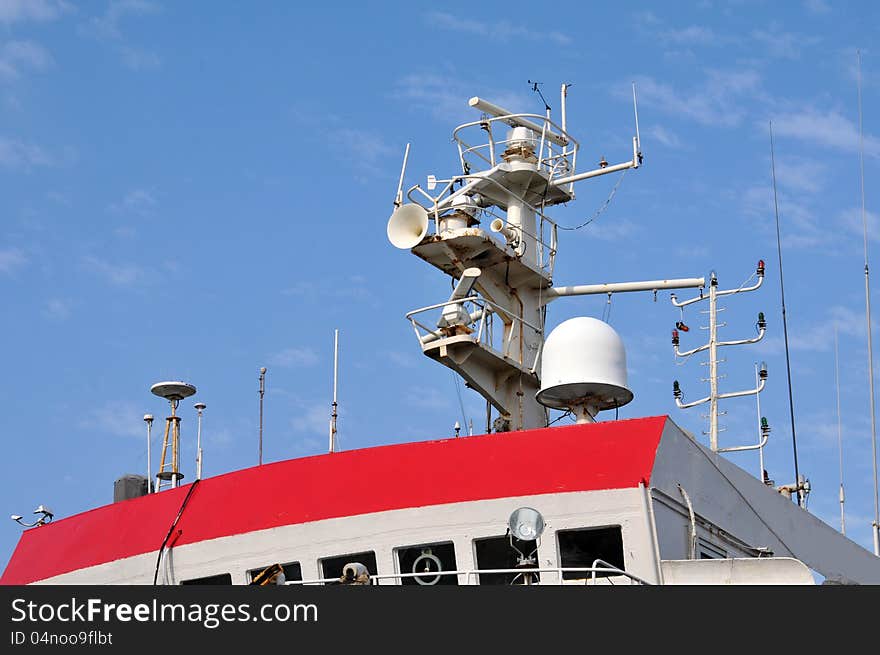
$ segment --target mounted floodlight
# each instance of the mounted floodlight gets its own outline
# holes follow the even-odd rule
[[[440,320],[438,322],[438,327],[444,328],[456,325],[468,325],[472,320],[470,314],[465,310],[463,300],[469,296],[477,280],[482,272],[480,268],[474,267],[464,269],[458,282],[449,299],[449,304],[445,305],[442,311]]]
[[[510,516],[508,525],[511,535],[522,541],[534,541],[538,539],[543,532],[545,525],[542,515],[535,509],[528,507],[523,507],[514,511]]]

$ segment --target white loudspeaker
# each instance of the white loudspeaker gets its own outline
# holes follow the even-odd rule
[[[504,221],[499,218],[495,218],[490,224],[490,230],[496,233],[501,232],[504,227]]]
[[[396,247],[402,249],[410,249],[419,244],[427,233],[429,220],[425,209],[415,203],[407,203],[395,210],[388,221],[387,228],[387,234],[390,242]]]

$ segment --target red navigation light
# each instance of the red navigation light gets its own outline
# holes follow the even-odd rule
[[[765,267],[765,263],[763,259],[762,259],[760,260],[759,260],[757,268],[758,272],[762,274],[764,271]]]

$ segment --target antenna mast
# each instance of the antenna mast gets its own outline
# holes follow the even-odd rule
[[[867,224],[865,205],[864,170],[864,151],[862,119],[861,78],[861,54],[860,49],[857,53],[858,61],[858,104],[859,126],[859,151],[860,173],[861,205],[864,233],[865,282],[866,304],[866,321],[868,352],[868,367],[871,421],[872,455],[874,495],[874,516],[872,524],[874,554],[880,557],[880,495],[878,489],[877,451],[876,440],[875,405],[872,341],[870,290],[868,257]]]
[[[791,428],[795,477],[795,483],[797,487],[797,497],[799,506],[802,500],[802,490],[800,486],[800,480],[798,463],[792,386],[786,311],[784,293],[784,285],[778,204],[775,170],[775,159],[772,129],[772,120],[769,125],[771,152],[771,167],[774,201],[777,241],[777,246],[780,274],[781,309],[783,324],[784,342],[786,361]]]
[[[683,394],[677,380],[673,382],[673,393],[677,407],[684,409],[692,407],[708,402],[710,406],[708,435],[710,439],[710,446],[713,452],[724,452],[731,449],[718,449],[719,418],[718,400],[758,394],[763,390],[767,376],[767,368],[763,364],[759,374],[760,380],[755,389],[724,393],[718,392],[718,358],[717,351],[718,347],[751,344],[763,340],[766,330],[766,323],[763,312],[759,312],[757,321],[758,335],[753,338],[730,341],[718,341],[717,301],[718,297],[757,290],[762,285],[764,278],[764,261],[759,259],[755,274],[758,279],[752,286],[741,285],[739,288],[719,291],[717,278],[714,272],[710,273],[709,296],[703,294],[685,301],[679,302],[673,293],[670,300],[674,306],[681,308],[691,304],[705,300],[709,301],[709,342],[685,352],[679,351],[679,334],[678,329],[672,331],[672,343],[676,357],[685,358],[703,351],[708,351],[710,393],[707,397],[687,403],[682,403]],[[678,326],[685,325],[679,321]]]
[[[339,329],[334,330],[334,361],[333,384],[333,399],[331,407],[331,413],[329,433],[329,453],[335,452],[336,448],[337,422],[337,409],[338,405],[337,400],[338,374],[338,337]]]
[[[265,392],[265,376],[267,371],[266,367],[261,367],[259,381],[260,385],[259,390],[260,401],[259,426],[259,447],[258,464],[262,466],[263,444],[263,400]]]
[[[837,403],[838,433],[839,463],[839,470],[840,484],[839,495],[841,528],[841,533],[845,536],[845,500],[843,472],[842,437],[840,402],[840,388],[839,365],[838,334],[837,327],[835,326],[834,333],[835,355],[835,371]]]

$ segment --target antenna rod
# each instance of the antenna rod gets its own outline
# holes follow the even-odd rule
[[[338,339],[339,329],[334,330],[334,362],[333,385],[333,396],[329,435],[329,453],[335,452],[336,445],[337,423],[337,409],[338,405],[337,400],[338,374]]]
[[[635,124],[636,134],[636,141],[638,149],[640,150],[640,138],[638,116],[637,110],[636,91],[636,87],[635,82],[632,82],[633,99],[634,107]]]
[[[874,496],[874,518],[872,524],[874,555],[880,557],[880,494],[878,494],[878,480],[874,386],[870,291],[868,256],[867,223],[865,207],[864,164],[864,152],[862,119],[861,76],[861,54],[860,49],[857,53],[858,61],[858,105],[859,127],[859,151],[860,173],[861,205],[864,233],[866,313],[867,342],[868,346],[868,367],[870,402],[873,476]]]
[[[763,435],[762,432],[760,398],[760,394],[756,394],[757,422],[758,431],[759,473],[759,478],[763,483],[765,480],[765,471],[763,447],[761,444]],[[756,387],[760,384],[759,376],[759,365],[756,361],[755,366],[755,373]]]
[[[202,477],[202,469],[203,455],[201,445],[201,437],[202,415],[203,411],[206,407],[206,404],[199,402],[194,405],[194,407],[197,411],[198,415],[197,440],[197,466],[196,479],[200,480]]]
[[[835,356],[835,371],[837,402],[838,434],[839,464],[839,475],[840,483],[839,496],[840,510],[841,532],[845,537],[845,500],[843,470],[842,437],[840,399],[839,355],[838,344],[838,331],[835,325],[834,334]]]
[[[403,202],[403,186],[407,163],[410,147],[410,143],[407,143],[405,150],[402,167],[400,175],[398,187],[394,203],[394,207],[397,208],[401,206]]]
[[[265,390],[265,376],[267,371],[266,367],[261,367],[259,380],[260,384],[259,391],[260,400],[259,419],[259,457],[258,461],[259,465],[262,465],[263,455],[263,401]]]
[[[784,284],[778,203],[775,169],[775,159],[772,129],[772,120],[770,123],[771,166],[774,200],[778,256],[779,266],[782,316],[788,387],[794,465],[795,481],[797,488],[797,499],[800,507],[801,505],[802,490],[800,484],[798,462],[792,387],[786,312],[784,293]]]
[[[147,471],[148,493],[152,493],[153,487],[151,469],[151,428],[153,420],[153,416],[150,414],[145,414],[143,418],[147,426]]]

